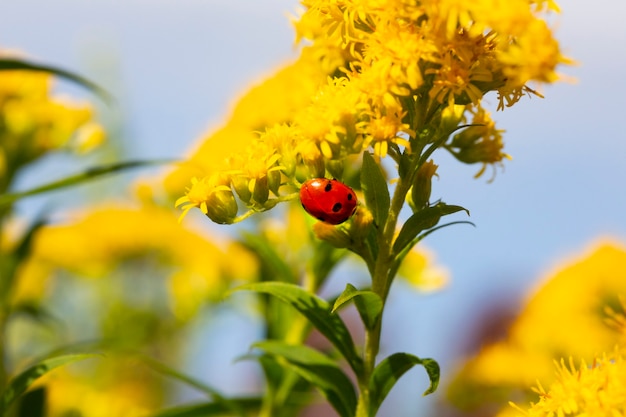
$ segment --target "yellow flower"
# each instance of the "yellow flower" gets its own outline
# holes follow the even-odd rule
[[[472,121],[468,121],[472,126],[464,128],[458,133],[454,135],[452,141],[445,147],[460,161],[468,164],[477,163],[482,163],[482,167],[474,177],[480,177],[484,172],[486,168],[489,164],[501,164],[502,159],[511,159],[510,156],[503,152],[504,145],[502,135],[504,131],[496,128],[495,123],[488,112],[481,107],[476,107],[470,106],[468,111],[472,117]]]
[[[481,175],[488,165],[499,164],[505,157],[501,134],[479,103],[488,92],[497,92],[501,105],[512,105],[525,93],[534,93],[527,82],[554,82],[557,78],[555,71],[557,65],[569,62],[560,55],[559,46],[542,17],[544,12],[558,9],[552,1],[504,0],[430,0],[422,2],[409,2],[402,0],[304,0],[305,10],[295,22],[297,40],[310,42],[303,50],[302,57],[292,68],[311,65],[314,70],[298,79],[305,87],[285,82],[291,68],[275,78],[276,84],[264,86],[263,90],[266,95],[271,87],[278,90],[274,95],[295,92],[298,102],[273,122],[266,118],[252,125],[253,117],[231,118],[228,124],[233,127],[215,136],[225,143],[208,142],[192,159],[192,164],[205,170],[194,175],[200,178],[219,172],[237,171],[232,186],[252,212],[267,210],[290,194],[281,195],[279,187],[269,188],[278,198],[269,200],[266,186],[255,201],[251,199],[258,182],[274,178],[274,183],[296,185],[308,176],[341,176],[345,168],[354,163],[355,156],[372,150],[379,160],[389,154],[398,164],[401,152],[421,152],[441,135],[445,138],[457,130],[458,124],[447,126],[451,119],[442,117],[448,107],[465,106],[456,121],[460,122],[472,115],[477,126],[458,133],[447,147],[460,161],[484,164],[477,176]],[[260,143],[270,148],[252,163],[249,148],[258,148]],[[249,100],[244,101],[269,110],[273,105]],[[257,139],[246,132],[253,128],[264,131]],[[241,164],[250,166],[257,174],[241,173]],[[319,74],[329,75],[326,83],[320,82]],[[533,43],[540,43],[537,55],[532,50]],[[276,137],[289,140],[282,144],[274,142]],[[280,126],[277,136],[271,124]],[[293,88],[291,92],[284,92],[286,84]],[[239,136],[227,143],[229,135]],[[231,151],[223,152],[224,143]],[[311,74],[313,83],[305,78]],[[235,163],[227,166],[225,159]],[[251,115],[255,110],[246,106]],[[263,137],[270,134],[271,142]]]
[[[451,387],[450,394],[453,400],[459,404],[480,401],[501,401],[513,392],[528,396],[528,388],[536,380],[543,385],[549,385],[553,380],[552,361],[565,357],[574,357],[591,364],[599,352],[611,352],[616,345],[624,342],[624,331],[618,326],[606,324],[607,316],[615,321],[616,314],[613,310],[619,306],[619,294],[626,294],[626,247],[609,241],[595,244],[590,251],[568,262],[546,277],[526,304],[518,318],[510,326],[507,338],[484,346],[479,354],[467,361]],[[480,397],[469,398],[468,389],[482,392]],[[607,310],[607,305],[614,309]]]
[[[180,218],[181,219],[186,215],[191,208],[198,208],[207,216],[217,223],[232,223],[237,215],[238,207],[232,191],[230,187],[230,177],[219,172],[214,175],[200,179],[192,178],[192,184],[188,189],[185,196],[178,199],[174,205],[184,210]]]
[[[539,396],[539,401],[532,403],[526,410],[517,405],[512,404],[525,415],[529,417],[570,416],[609,417],[626,415],[626,362],[622,354],[615,352],[614,354],[597,357],[589,365],[582,359],[578,367],[571,357],[568,364],[563,360],[556,363],[557,373],[556,379],[546,391],[540,383],[535,391]]]

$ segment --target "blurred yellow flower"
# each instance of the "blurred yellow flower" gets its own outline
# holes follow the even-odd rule
[[[434,262],[434,253],[420,245],[411,250],[407,255],[398,271],[398,275],[406,280],[413,287],[422,292],[432,292],[437,291],[445,287],[449,282],[450,272],[444,267]]]
[[[615,346],[624,342],[624,327],[618,324],[626,321],[620,313],[620,295],[626,294],[626,249],[624,245],[609,241],[604,241],[594,245],[589,251],[567,262],[556,271],[548,275],[530,298],[520,314],[510,327],[506,339],[484,346],[478,354],[466,362],[450,388],[449,394],[455,403],[475,406],[491,402],[497,403],[521,395],[530,399],[530,386],[537,381],[545,387],[554,381],[553,361],[571,357],[593,364],[602,352],[612,352]],[[481,397],[470,398],[473,392],[481,392]]]
[[[152,414],[162,406],[162,397],[161,388],[154,377],[154,373],[140,366],[138,362],[116,357],[98,359],[101,363],[91,369],[81,371],[73,371],[68,368],[60,368],[46,375],[37,382],[37,386],[42,386],[46,388],[47,417],[64,417],[72,415],[79,415],[83,417],[146,417]]]
[[[89,104],[61,96],[52,96],[53,76],[47,73],[22,70],[0,71],[0,113],[2,121],[0,125],[0,178],[0,190],[6,188],[15,172],[21,167],[50,151],[62,149],[73,149],[83,152],[102,142],[104,138],[104,131],[93,120],[93,109]],[[16,54],[0,50],[0,56],[11,57]]]
[[[14,302],[40,296],[46,280],[55,269],[64,269],[82,276],[103,277],[122,265],[128,260],[145,257],[150,257],[166,267],[170,274],[169,283],[172,307],[175,313],[182,318],[190,317],[202,303],[217,297],[235,281],[246,281],[256,276],[256,262],[254,257],[241,247],[221,237],[219,243],[181,226],[171,210],[151,205],[136,207],[110,205],[93,209],[82,215],[76,215],[71,222],[43,227],[36,236],[32,255],[19,274]]]
[[[532,403],[529,408],[514,405],[522,414],[529,417],[574,416],[599,417],[620,417],[626,415],[626,362],[622,354],[615,352],[610,355],[605,355],[595,358],[592,363],[588,365],[583,359],[578,366],[571,357],[567,364],[563,359],[556,363],[557,373],[556,379],[546,391],[540,383],[535,391],[539,396],[539,401]]]

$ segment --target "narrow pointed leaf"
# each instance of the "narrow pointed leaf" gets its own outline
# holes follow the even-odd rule
[[[363,163],[361,171],[361,184],[365,198],[366,204],[368,208],[372,213],[375,223],[380,226],[384,225],[388,215],[390,206],[390,196],[388,186],[386,180],[380,167],[369,152],[364,152],[363,157]]]
[[[319,389],[324,396],[338,413],[343,417],[353,417],[356,407],[357,399],[354,386],[349,378],[333,360],[316,350],[304,345],[290,345],[280,341],[264,341],[253,344],[253,346],[262,350],[267,354],[283,358],[291,368],[303,378]]]
[[[278,282],[262,282],[248,284],[238,287],[234,290],[246,290],[269,294],[292,306],[307,318],[315,328],[316,328],[331,342],[348,362],[357,375],[360,374],[362,367],[362,360],[358,355],[355,348],[354,343],[346,326],[339,316],[331,313],[331,308],[327,302],[313,294],[296,285]]]
[[[350,301],[354,301],[356,307],[366,328],[372,329],[380,319],[383,307],[383,301],[379,295],[371,291],[359,290],[350,284],[347,284],[345,289],[335,302],[332,311],[333,313]]]
[[[16,376],[8,383],[1,395],[0,400],[0,415],[4,415],[9,408],[37,379],[56,368],[67,364],[94,357],[99,355],[93,354],[77,354],[73,355],[66,355],[50,358],[42,361],[32,366]]]
[[[469,211],[461,206],[451,205],[441,203],[434,206],[425,208],[413,214],[404,224],[394,243],[393,249],[396,254],[403,250],[419,233],[436,225],[443,216],[455,213],[461,211],[465,211],[469,216]]]
[[[0,208],[10,204],[22,198],[60,189],[86,182],[110,174],[136,168],[154,165],[165,164],[175,162],[174,160],[154,160],[150,161],[132,161],[112,164],[88,169],[81,173],[69,176],[65,178],[28,190],[19,192],[4,194],[0,195]]]
[[[202,417],[225,416],[231,416],[233,412],[222,403],[212,402],[203,403],[181,406],[161,410],[150,416],[153,417]],[[245,415],[256,414],[261,406],[261,398],[251,397],[253,398],[233,398],[229,399],[230,402],[236,404],[238,408],[245,411]]]
[[[434,360],[429,358],[421,359],[414,355],[406,353],[395,353],[386,358],[379,363],[374,370],[370,382],[371,402],[370,417],[374,417],[378,409],[387,395],[402,375],[416,365],[422,365],[425,369],[430,380],[430,385],[423,395],[427,395],[433,393],[437,388],[440,376],[440,369],[438,363]]]
[[[105,101],[109,104],[114,102],[113,96],[100,86],[84,77],[69,71],[57,67],[41,64],[37,64],[23,60],[14,58],[0,58],[0,71],[7,70],[22,70],[43,72],[50,73],[78,84],[97,94]]]

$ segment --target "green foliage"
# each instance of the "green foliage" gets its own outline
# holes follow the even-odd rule
[[[415,244],[414,240],[422,231],[429,229],[437,225],[441,217],[461,211],[465,211],[469,216],[469,211],[461,206],[449,205],[444,203],[440,203],[434,206],[427,207],[413,214],[404,224],[394,243],[393,249],[396,254]]]
[[[424,366],[430,380],[430,386],[424,393],[424,396],[435,392],[439,382],[440,370],[438,363],[432,359],[427,358],[421,359],[417,356],[406,353],[395,353],[384,359],[377,365],[373,373],[370,381],[371,405],[369,416],[374,417],[378,409],[387,395],[402,375],[416,365],[420,365]]]
[[[58,367],[71,363],[98,356],[95,354],[76,354],[72,355],[65,355],[53,357],[39,362],[33,365],[10,380],[0,395],[0,416],[5,416],[10,407],[19,397],[23,395],[26,391],[37,379]]]
[[[361,171],[361,185],[365,198],[366,204],[373,216],[375,224],[382,226],[385,222],[389,213],[390,205],[390,196],[387,182],[380,166],[376,162],[369,152],[363,152],[363,165]]]
[[[229,404],[234,404],[239,411],[233,414],[233,410],[224,403],[210,402],[175,407],[164,409],[150,417],[203,417],[226,416],[230,416],[234,415],[244,417],[254,415],[260,407],[261,403],[261,399],[256,397],[250,398],[233,398],[229,400]]]
[[[362,366],[362,360],[357,353],[351,336],[345,324],[338,315],[332,314],[330,305],[322,299],[296,285],[278,282],[264,282],[260,283],[253,283],[240,286],[235,290],[246,290],[269,294],[292,306],[307,318],[316,329],[325,336],[337,349],[356,373],[359,374]]]
[[[33,188],[29,190],[11,193],[0,194],[0,209],[13,203],[22,198],[27,197],[78,185],[98,178],[110,174],[122,172],[131,169],[148,166],[164,164],[175,162],[175,160],[155,160],[151,161],[131,161],[111,164],[103,166],[90,168],[83,172]]]
[[[383,302],[380,296],[372,291],[358,290],[352,284],[347,284],[345,289],[337,299],[334,304],[332,311],[333,313],[349,302],[353,301],[366,328],[369,329],[373,329],[380,319],[383,307]]]
[[[262,350],[267,354],[279,357],[285,360],[288,366],[318,389],[342,417],[353,417],[356,406],[357,400],[355,391],[351,381],[334,360],[310,347],[302,345],[292,345],[279,341],[271,341],[256,342],[253,346]]]

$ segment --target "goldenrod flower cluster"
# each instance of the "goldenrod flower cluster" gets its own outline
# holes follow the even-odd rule
[[[93,119],[93,110],[89,104],[72,100],[67,97],[56,97],[52,95],[52,75],[42,72],[17,70],[0,72],[0,191],[7,189],[13,177],[20,168],[53,150],[69,149],[84,153],[104,141],[104,131]],[[8,53],[0,51],[0,56],[4,56]]]
[[[522,403],[518,398],[525,398],[533,404],[527,415],[538,416],[565,416],[569,415],[614,416],[624,415],[626,400],[626,383],[624,363],[624,350],[626,346],[626,322],[623,297],[626,292],[626,247],[612,242],[603,242],[592,249],[589,253],[572,260],[545,279],[529,300],[519,316],[509,328],[505,339],[485,345],[476,356],[467,361],[450,388],[451,399],[459,406],[472,407],[505,403],[507,399],[515,399],[518,405]],[[520,414],[507,407],[500,417]],[[538,384],[538,388],[532,394],[531,387]],[[555,360],[557,364],[556,378],[554,370]],[[537,391],[540,398],[536,400]]]
[[[462,162],[483,164],[479,176],[488,164],[499,164],[505,157],[501,134],[480,102],[488,92],[496,92],[500,109],[512,105],[526,93],[535,93],[527,84],[553,82],[558,78],[555,67],[567,62],[542,15],[558,9],[552,1],[502,0],[479,0],[475,1],[443,0],[414,1],[402,0],[303,0],[305,10],[295,23],[297,39],[306,43],[300,60],[272,79],[275,93],[295,96],[288,106],[286,97],[277,107],[269,90],[257,101],[247,100],[249,115],[233,117],[232,124],[240,120],[243,130],[222,130],[215,136],[226,142],[209,139],[192,159],[197,174],[186,194],[176,202],[186,212],[195,206],[217,223],[237,222],[252,213],[269,209],[281,201],[297,198],[295,191],[306,178],[329,176],[341,178],[346,167],[353,163],[364,150],[372,150],[380,159],[390,155],[398,164],[402,154],[421,153],[429,144],[444,148]],[[259,110],[263,114],[276,107],[279,116],[254,119],[250,114]],[[471,127],[452,136],[463,124]],[[205,148],[217,147],[211,156]],[[240,215],[240,204],[248,211]]]

